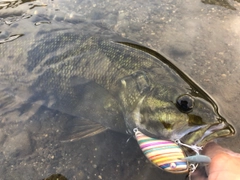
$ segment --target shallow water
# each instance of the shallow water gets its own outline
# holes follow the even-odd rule
[[[89,31],[101,34],[107,34],[116,33],[156,50],[169,58],[201,86],[217,101],[222,115],[239,131],[240,127],[238,105],[240,101],[240,73],[240,63],[238,59],[240,55],[240,26],[240,4],[236,1],[228,1],[236,10],[222,6],[211,4],[205,4],[200,1],[165,0],[161,1],[96,1],[64,1],[0,1],[0,43],[7,43],[17,38],[23,38],[43,30],[61,29],[65,27],[79,29],[80,34]],[[135,141],[131,140],[127,143],[128,136],[110,131],[105,132],[93,137],[70,143],[60,143],[61,135],[66,131],[65,124],[70,120],[78,120],[74,117],[42,107],[34,106],[30,109],[21,106],[25,96],[15,97],[10,90],[16,86],[7,87],[11,78],[0,81],[0,90],[9,88],[8,93],[2,93],[0,97],[1,106],[0,139],[0,161],[2,165],[0,169],[0,179],[41,179],[55,173],[61,173],[70,179],[151,179],[155,178],[168,179],[185,179],[185,175],[174,175],[161,171],[150,164],[141,153]],[[218,140],[221,144],[235,151],[240,152],[239,139],[239,134],[232,138]]]

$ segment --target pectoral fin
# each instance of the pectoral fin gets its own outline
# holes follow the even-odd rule
[[[91,137],[103,132],[107,130],[107,128],[102,126],[99,124],[84,118],[77,118],[73,120],[68,122],[64,128],[64,132],[61,136],[61,142],[71,142],[81,140],[81,139]]]

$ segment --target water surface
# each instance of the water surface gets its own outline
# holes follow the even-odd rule
[[[220,112],[239,132],[240,126],[238,105],[240,101],[240,64],[239,60],[240,54],[240,27],[240,4],[236,1],[227,1],[231,6],[209,2],[172,0],[154,1],[100,1],[96,0],[62,1],[33,1],[0,1],[0,43],[10,43],[19,38],[23,39],[44,30],[49,31],[56,29],[71,29],[80,33],[93,33],[106,35],[116,33],[149,47],[163,54],[170,59],[207,91],[217,102],[220,108]],[[11,74],[6,78],[1,78],[0,87],[1,92],[0,101],[1,105],[0,134],[0,161],[2,165],[0,169],[1,179],[41,179],[55,173],[61,173],[70,179],[139,179],[143,180],[156,178],[175,179],[185,179],[185,175],[174,175],[161,171],[148,163],[140,151],[135,141],[130,139],[127,143],[128,136],[111,131],[107,131],[96,136],[65,144],[60,141],[67,127],[68,121],[77,122],[79,118],[35,104],[29,110],[26,106],[22,107],[25,95],[16,97],[13,93],[14,88],[20,88],[15,84],[11,84]],[[239,138],[238,132],[235,137],[219,140],[219,143],[235,151],[240,153]],[[5,67],[2,62],[1,67]]]

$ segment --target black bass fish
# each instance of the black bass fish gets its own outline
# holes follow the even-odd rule
[[[133,129],[137,128],[150,137],[173,140],[178,139],[187,144],[202,146],[213,139],[220,137],[225,137],[233,135],[235,131],[233,127],[219,114],[217,105],[209,95],[192,80],[167,59],[158,53],[137,43],[127,40],[119,38],[104,38],[93,36],[83,36],[72,32],[56,31],[38,33],[36,36],[32,35],[23,36],[11,42],[0,44],[0,53],[1,67],[0,69],[2,86],[6,86],[8,90],[24,99],[27,102],[35,102],[60,111],[76,116],[88,118],[108,128],[119,131],[133,134]],[[96,130],[101,131],[100,126],[92,126],[94,131],[88,130],[92,133]]]

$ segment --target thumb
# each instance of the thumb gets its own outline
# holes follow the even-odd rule
[[[239,177],[240,173],[239,169],[240,165],[240,154],[235,153],[218,145],[215,143],[211,142],[206,145],[203,150],[203,153],[211,158],[211,163],[205,167],[206,171],[209,176],[209,180],[213,179],[217,179],[217,177],[221,177],[220,179],[230,179],[236,179],[236,177]]]

